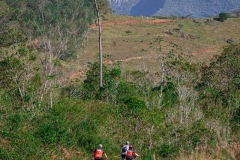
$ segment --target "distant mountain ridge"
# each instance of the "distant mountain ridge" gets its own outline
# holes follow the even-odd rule
[[[168,16],[172,15],[179,16],[184,16],[191,15],[191,17],[198,18],[208,17],[211,16],[215,16],[222,12],[228,12],[228,11],[236,9],[240,7],[240,0],[176,0],[122,0],[108,0],[110,3],[112,10],[117,14],[123,14],[135,16]]]

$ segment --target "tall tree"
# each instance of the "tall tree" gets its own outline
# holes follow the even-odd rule
[[[100,90],[103,86],[103,82],[102,78],[103,80],[102,67],[102,31],[101,20],[101,16],[107,13],[109,13],[110,9],[109,8],[108,2],[105,0],[95,0],[95,5],[97,16],[98,21],[99,37],[99,62],[100,68],[99,69],[100,74],[99,85]]]
[[[98,1],[96,0],[95,1],[96,9],[98,20],[99,37],[99,59],[100,69],[99,67],[100,71],[99,69],[100,74],[99,77],[100,75],[99,84],[99,88],[102,88],[103,87],[102,78],[102,32],[101,21],[99,9],[98,5]]]

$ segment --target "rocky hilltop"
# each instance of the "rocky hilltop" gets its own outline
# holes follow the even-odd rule
[[[171,16],[169,15],[183,16],[192,15],[190,16],[196,18],[214,16],[220,13],[221,12],[227,12],[235,9],[240,8],[240,0],[177,0],[179,1],[173,0],[109,0],[111,6],[113,11],[117,14],[123,14],[135,16]]]

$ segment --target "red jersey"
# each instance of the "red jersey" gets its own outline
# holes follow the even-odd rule
[[[132,158],[134,156],[135,152],[134,150],[129,149],[127,152],[126,158],[127,157],[128,158]]]
[[[94,154],[94,158],[102,158],[102,156],[104,152],[103,150],[98,148],[98,149],[95,150]]]

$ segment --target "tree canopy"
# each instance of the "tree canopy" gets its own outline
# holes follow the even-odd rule
[[[228,19],[228,15],[225,13],[219,13],[219,20],[222,22]]]

